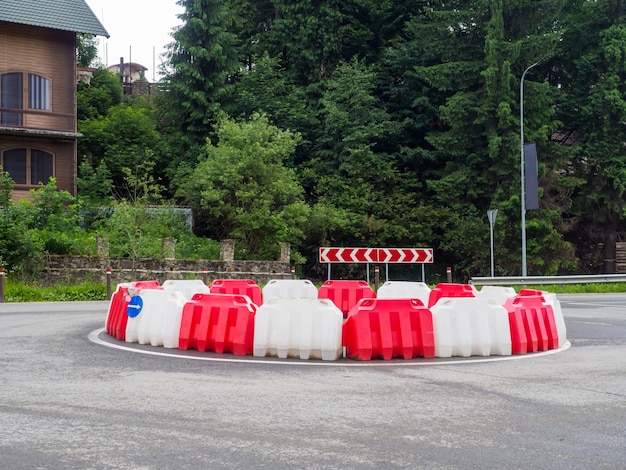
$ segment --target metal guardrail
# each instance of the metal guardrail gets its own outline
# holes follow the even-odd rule
[[[550,285],[573,284],[602,283],[626,283],[626,274],[602,274],[598,275],[581,275],[559,276],[528,276],[524,277],[520,276],[498,277],[474,277],[470,279],[469,283],[475,285],[481,286],[488,285]]]

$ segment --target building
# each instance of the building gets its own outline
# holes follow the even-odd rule
[[[122,62],[122,63],[113,65],[108,67],[111,72],[122,77],[122,83],[131,83],[139,81],[146,81],[145,73],[148,69],[144,66],[140,64],[132,62]]]
[[[115,74],[120,76],[121,83],[123,88],[123,93],[126,95],[152,95],[156,90],[155,84],[149,82],[144,75],[148,68],[138,63],[132,62],[122,62],[108,67],[108,70]]]
[[[58,188],[76,195],[77,157],[77,140],[80,136],[76,127],[76,83],[78,75],[76,64],[76,32],[109,37],[107,32],[84,0],[0,0],[0,164],[15,182],[13,194],[14,199],[29,197],[29,191],[40,183],[47,183],[50,177],[56,178]]]

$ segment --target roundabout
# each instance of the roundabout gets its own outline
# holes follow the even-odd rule
[[[550,354],[532,353],[515,359],[469,358],[428,359],[409,360],[369,361],[368,366],[344,366],[344,359],[328,365],[320,361],[247,357],[255,362],[241,362],[232,355],[190,351],[184,353],[222,360],[200,360],[172,355],[165,348],[119,342],[116,348],[100,343],[107,302],[0,304],[0,450],[3,468],[86,469],[244,469],[415,469],[518,468],[543,469],[626,468],[626,294],[604,295],[559,295],[570,345]]]

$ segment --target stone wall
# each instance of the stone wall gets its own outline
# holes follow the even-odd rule
[[[106,274],[107,268],[111,270],[112,283],[117,284],[123,282],[146,280],[158,280],[162,282],[169,279],[208,279],[209,284],[213,279],[252,279],[258,284],[264,284],[273,279],[294,279],[289,263],[278,261],[226,261],[204,260],[184,260],[168,259],[164,260],[150,259],[135,260],[121,259],[105,259],[96,257],[74,256],[48,256],[40,281],[47,283],[53,283],[63,281],[74,283],[85,281],[106,282]]]
[[[246,261],[234,260],[234,244],[232,240],[225,240],[221,242],[220,260],[182,260],[174,258],[176,244],[170,239],[165,239],[163,243],[164,259],[113,259],[108,257],[108,245],[105,240],[98,240],[98,256],[70,256],[52,255],[48,256],[41,277],[41,282],[50,284],[60,282],[78,283],[85,281],[106,283],[107,270],[111,270],[111,281],[114,285],[123,282],[150,280],[157,280],[162,283],[166,280],[202,279],[209,283],[215,279],[252,279],[259,285],[264,284],[273,279],[294,279],[290,264],[290,244],[281,245],[280,259],[276,261]]]

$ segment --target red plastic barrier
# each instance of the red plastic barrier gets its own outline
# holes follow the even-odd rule
[[[439,299],[444,298],[453,298],[476,297],[476,291],[475,286],[468,284],[439,283],[431,291],[429,295],[429,302],[428,306],[429,308],[436,304]]]
[[[210,293],[221,294],[229,294],[246,295],[251,299],[253,303],[259,306],[263,303],[261,287],[256,284],[254,280],[246,279],[248,280],[228,279],[219,279],[213,281],[209,286]]]
[[[225,353],[230,352],[236,355],[251,355],[253,351],[254,329],[254,317],[257,307],[248,296],[230,294],[194,294],[190,301],[186,303],[183,309],[179,339],[179,348],[184,350],[193,349],[200,351],[213,351],[217,353]]]
[[[351,309],[362,299],[367,298],[371,299],[376,298],[376,294],[372,289],[367,282],[358,280],[326,280],[318,291],[318,299],[326,298],[332,301],[342,312],[345,318]]]
[[[109,307],[105,329],[106,333],[120,340],[124,341],[128,317],[127,313],[127,309],[130,298],[128,294],[129,288],[134,288],[138,294],[144,289],[162,289],[158,281],[140,281],[122,284],[118,285],[117,290],[113,293]]]
[[[433,358],[435,354],[434,334],[432,316],[430,310],[418,299],[363,299],[350,311],[343,327],[343,339],[347,357],[358,360],[370,360],[374,358],[382,358],[388,360],[397,357],[408,359],[416,357]]]
[[[521,289],[518,294],[518,296],[542,296],[545,292],[540,290],[532,289]]]
[[[521,354],[559,348],[558,333],[552,307],[545,303],[545,299],[539,295],[530,295],[519,295],[507,300],[504,306],[508,312],[513,354]]]

